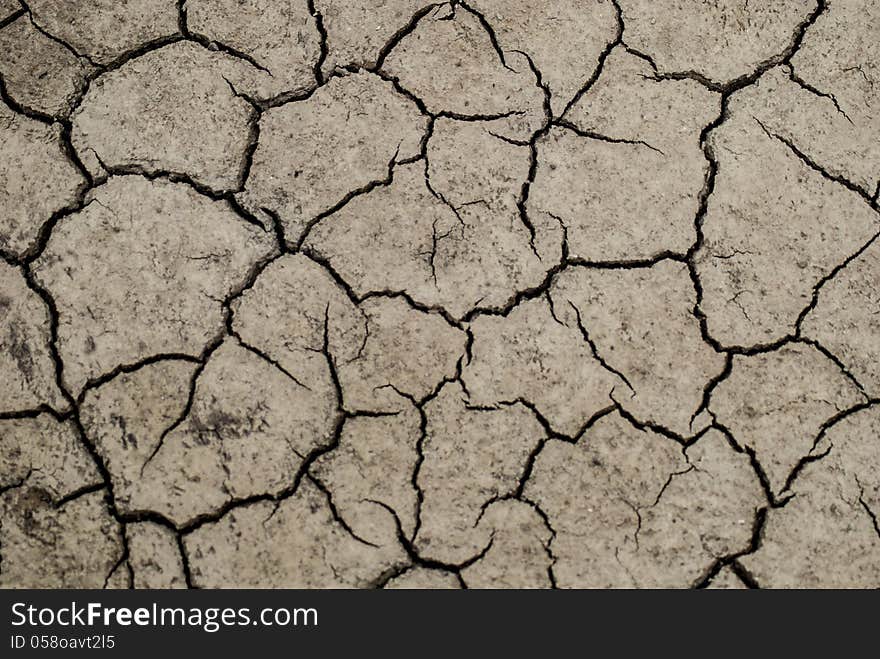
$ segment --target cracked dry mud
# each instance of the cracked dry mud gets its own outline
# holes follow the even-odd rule
[[[880,2],[848,0],[571,0],[525,1],[323,0],[0,0],[0,587],[240,587],[531,588],[572,587],[880,587]]]

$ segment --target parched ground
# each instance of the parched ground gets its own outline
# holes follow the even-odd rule
[[[879,587],[880,570],[880,0],[476,0],[430,3],[423,0],[0,0],[0,587],[711,587]]]

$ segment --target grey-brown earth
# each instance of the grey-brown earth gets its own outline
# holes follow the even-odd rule
[[[231,587],[543,588],[596,587],[879,587],[880,565],[880,2],[848,0],[473,0],[430,3],[422,0],[0,0],[0,587]]]

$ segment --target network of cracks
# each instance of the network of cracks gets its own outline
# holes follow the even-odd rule
[[[880,574],[880,3],[849,0],[587,0],[513,1],[167,0],[75,2],[0,0],[0,584],[4,587],[508,587],[878,587]]]

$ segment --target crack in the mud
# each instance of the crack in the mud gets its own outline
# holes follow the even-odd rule
[[[767,136],[780,142],[786,146],[790,152],[811,169],[817,172],[824,178],[840,185],[857,194],[865,200],[868,205],[872,205],[872,199],[869,192],[856,184],[842,177],[829,172],[808,156],[800,149],[796,146],[792,140],[771,131],[759,120],[756,117],[755,120]]]

